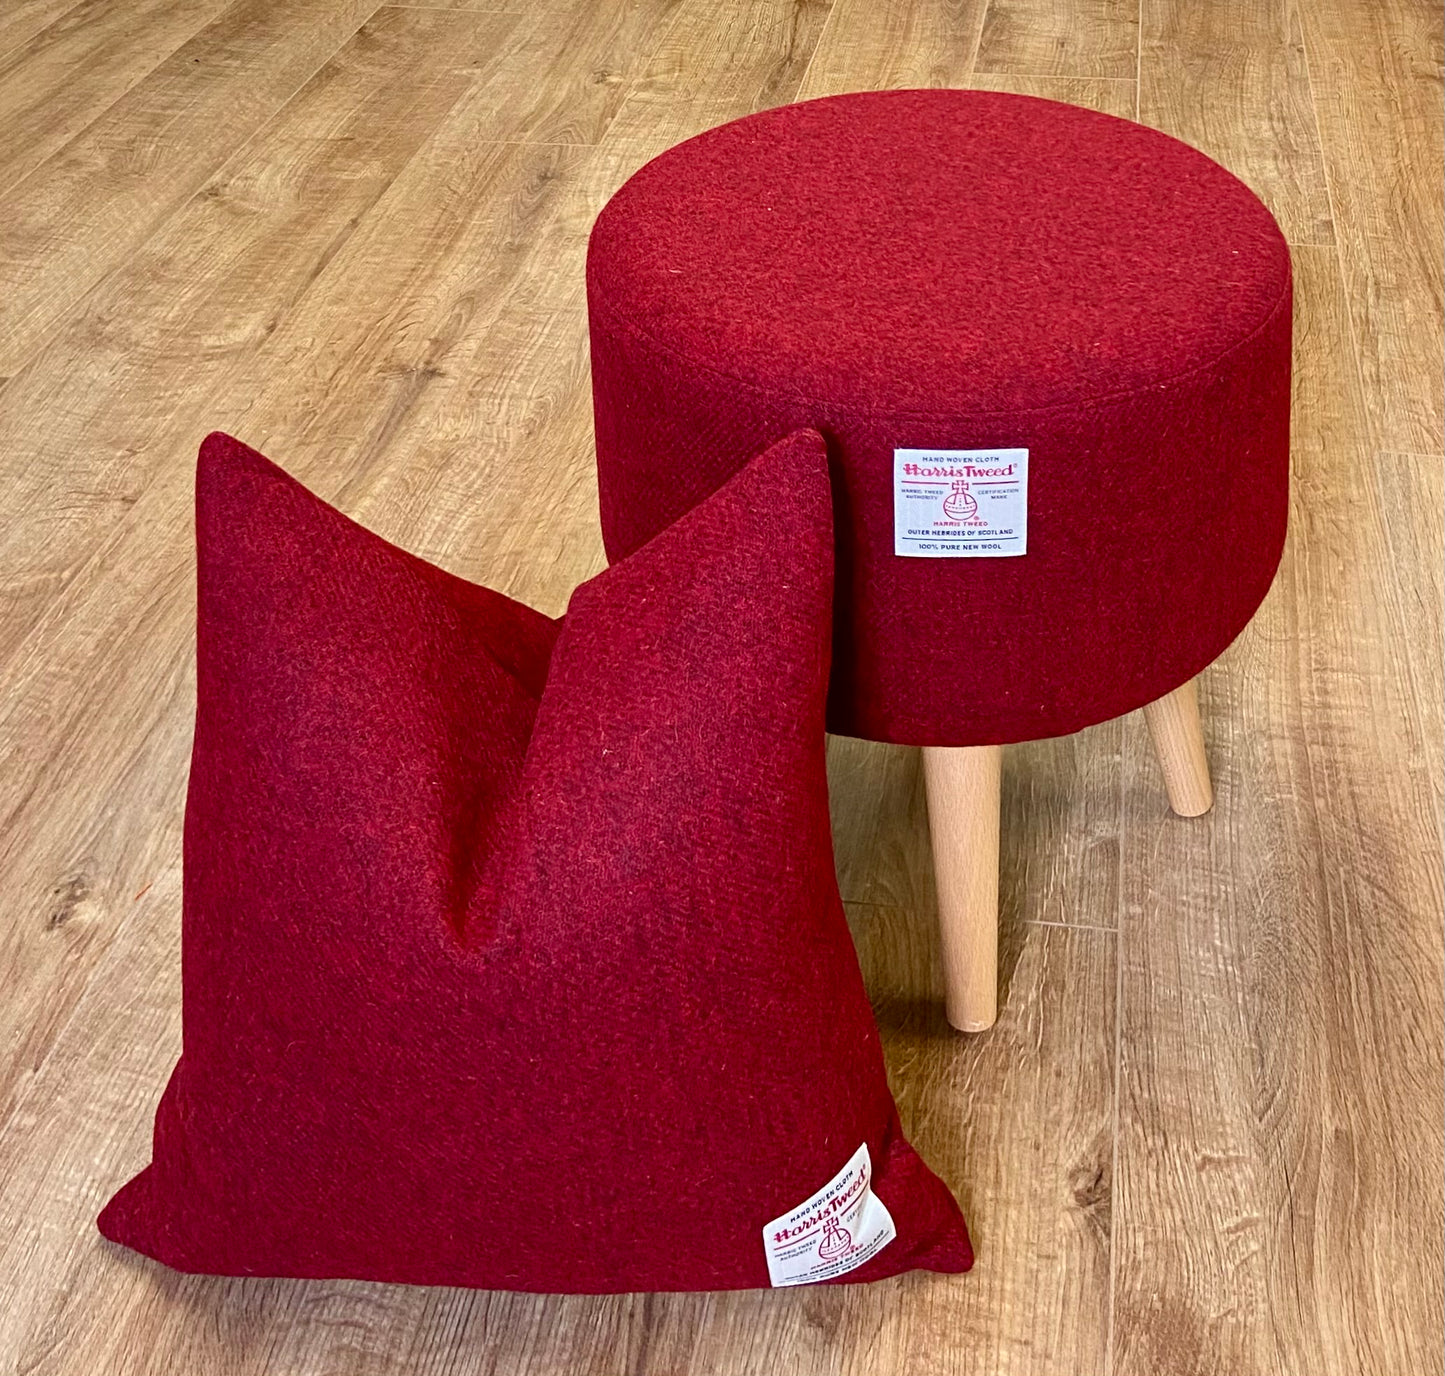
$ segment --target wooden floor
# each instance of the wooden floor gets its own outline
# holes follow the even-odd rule
[[[376,6],[375,0],[0,0],[0,1139],[0,1372],[96,1374],[529,1373],[1051,1373],[1429,1376],[1442,1370],[1441,375],[1441,24],[1436,0],[544,0]],[[1138,118],[1198,145],[1241,174],[1271,205],[1294,246],[1297,299],[1293,525],[1282,572],[1255,623],[1202,682],[1219,802],[1206,819],[1172,819],[1138,718],[1009,751],[1005,767],[1003,1015],[993,1032],[966,1040],[944,1025],[918,752],[836,740],[831,757],[840,873],[907,1129],[966,1205],[980,1252],[969,1277],[914,1276],[876,1286],[713,1296],[556,1299],[373,1286],[185,1279],[101,1242],[91,1223],[101,1203],[147,1158],[150,1113],[178,1049],[180,831],[193,699],[191,462],[209,428],[236,432],[372,528],[455,571],[554,611],[599,566],[583,287],[584,236],[603,201],[644,159],[697,130],[759,108],[840,90],[909,85],[969,86],[1047,95]]]

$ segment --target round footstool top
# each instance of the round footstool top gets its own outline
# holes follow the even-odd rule
[[[1050,101],[984,92],[898,91],[834,97],[767,111],[702,134],[650,162],[617,193],[595,224],[587,264],[604,541],[612,558],[629,553],[716,488],[772,439],[806,424],[824,432],[833,462],[838,553],[831,727],[854,734],[924,744],[974,744],[1060,734],[1140,706],[1192,677],[1241,630],[1269,586],[1282,544],[1287,496],[1290,303],[1289,251],[1269,212],[1237,178],[1187,145],[1130,122]]]

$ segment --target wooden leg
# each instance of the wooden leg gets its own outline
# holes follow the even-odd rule
[[[942,938],[948,1020],[954,1027],[969,1032],[986,1030],[997,1017],[998,882],[1001,746],[923,748],[923,762]]]
[[[1207,813],[1213,805],[1212,788],[1198,709],[1196,680],[1191,681],[1144,708],[1145,717],[1161,767],[1171,808],[1177,815],[1191,817]]]

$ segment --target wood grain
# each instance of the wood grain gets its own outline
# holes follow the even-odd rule
[[[27,360],[63,312],[93,284],[119,264],[261,127],[359,27],[375,6],[375,0],[299,0],[280,6],[269,0],[237,0],[212,23],[179,48],[25,180],[0,198],[0,375],[9,375]]]
[[[1438,579],[1439,524],[1415,525],[1415,547],[1390,549],[1334,254],[1325,249],[1297,249],[1298,355],[1292,534],[1277,584],[1254,624],[1203,683],[1217,784],[1214,814],[1188,825],[1158,816],[1153,765],[1141,741],[1126,750],[1121,957],[1121,1068],[1115,1329],[1121,1373],[1439,1372],[1441,1360],[1442,1051],[1439,692],[1433,669],[1414,669],[1417,598]],[[1398,462],[1385,471],[1397,498],[1426,500],[1439,485]]]
[[[1132,78],[1086,78],[1055,76],[1032,76],[1003,72],[975,72],[959,84],[969,89],[994,90],[1066,102],[1122,118],[1132,119],[1136,116],[1137,98],[1137,82]]]
[[[679,0],[642,0],[624,5],[602,5],[573,0],[569,5],[529,9],[495,66],[493,78],[479,87],[481,96],[490,95],[505,114],[508,138],[537,142],[596,143],[603,135],[677,13]]]
[[[75,1369],[73,1355],[83,1351],[93,1370],[187,1376],[197,1371],[417,1373],[480,1369],[524,1373],[808,1370],[859,1374],[888,1368],[907,1353],[907,1371],[1031,1373],[1055,1370],[1102,1371],[1107,1307],[1113,1000],[1112,934],[1019,924],[1007,931],[1004,954],[1011,998],[998,1025],[985,1036],[962,1041],[942,1021],[936,934],[909,914],[874,907],[850,913],[864,969],[875,992],[889,1066],[909,1135],[969,1207],[980,1264],[970,1277],[912,1276],[871,1288],[602,1299],[492,1295],[336,1282],[307,1284],[180,1277],[94,1237],[90,1221],[112,1183],[90,1165],[97,1152],[116,1162],[116,1178],[146,1159],[149,1099],[178,1051],[176,905],[180,871],[172,864],[139,906],[132,940],[113,945],[80,1011],[27,1091],[0,1150],[0,1218],[16,1227],[0,1265],[0,1349],[36,1376]],[[28,1259],[54,1245],[51,1234],[82,1238],[57,1289],[28,1284]],[[20,1150],[41,1131],[58,1133],[55,1152]],[[43,1219],[25,1204],[36,1196],[54,1201]],[[137,991],[128,1001],[114,998],[115,986]]]
[[[1115,926],[1118,904],[1120,750],[1124,731],[1143,731],[1143,722],[1136,717],[1105,723],[1071,736],[1011,745],[1004,751],[1000,835],[1000,910],[1004,921],[1029,921],[1109,928]],[[840,888],[846,900],[937,913],[919,750],[833,736],[829,743],[830,801]],[[1161,787],[1157,806],[1166,808]]]
[[[642,76],[634,84],[614,129],[615,141],[649,157],[688,136],[741,115],[804,98],[802,87],[834,0],[748,0],[744,3],[718,4],[713,0],[683,0],[673,23]]]
[[[1439,453],[1445,445],[1444,355],[1440,325],[1445,289],[1441,244],[1445,237],[1445,153],[1442,149],[1442,8],[1422,0],[1376,0],[1363,6],[1336,0],[1314,0],[1300,8],[1318,123],[1341,252],[1352,336],[1364,383],[1364,399],[1376,447]]]
[[[845,900],[936,912],[925,794],[919,749],[832,736],[828,744],[828,768],[832,825],[840,890]],[[1009,780],[1015,759],[1011,751],[1005,762],[1004,782]],[[1010,833],[1006,823],[1001,832],[1006,842]]]
[[[135,0],[135,4],[119,5],[101,0],[84,0],[54,15],[51,22],[0,58],[0,193],[22,180],[94,121],[108,107],[226,9],[233,0]],[[5,20],[21,29],[25,11]]]
[[[904,6],[877,7],[864,0],[836,0],[798,93],[799,100],[860,89],[936,87],[993,90],[1060,100],[1132,119],[1136,105],[1135,25],[1129,21],[1126,59],[1101,55],[1123,41],[1121,28],[1112,24],[1101,28],[1096,15],[1085,20],[1079,33],[1069,26],[1070,9],[1054,11],[1065,21],[1065,37],[1040,37],[1042,48],[1095,52],[1093,61],[1077,57],[1071,64],[1080,69],[1106,67],[1120,76],[1094,77],[1068,74],[1061,59],[1047,59],[1039,54],[1016,60],[1040,71],[1012,70],[1012,50],[1019,40],[1007,38],[1015,19],[996,20],[990,56],[980,48],[988,33],[987,20],[995,11],[982,0],[935,0]]]
[[[1073,4],[1050,0],[989,0],[975,66],[979,72],[1012,72],[1026,75],[1133,79],[1137,76],[1139,0],[1074,0]]]
[[[57,417],[31,467],[12,474],[12,503],[27,517],[6,527],[6,564],[21,593],[7,604],[7,690],[0,710],[4,765],[0,779],[1,853],[23,878],[1,948],[10,998],[0,1010],[0,1025],[21,1052],[7,1072],[39,1057],[88,975],[88,943],[111,932],[75,918],[125,899],[149,881],[151,803],[173,808],[184,765],[184,706],[172,702],[189,664],[190,568],[189,504],[194,446],[207,429],[238,422],[258,402],[258,377],[275,377],[271,404],[284,412],[300,378],[255,353],[301,351],[292,333],[344,343],[328,307],[367,332],[375,323],[326,289],[356,269],[344,250],[357,225],[457,98],[459,82],[418,80],[439,38],[488,32],[509,19],[410,11],[336,59],[292,105],[268,156],[249,160],[195,201],[175,225],[53,350],[53,363],[15,380],[24,410],[6,410],[3,426],[37,414]],[[81,726],[103,698],[132,750],[154,745],[171,764],[147,763],[162,792],[137,796],[123,825],[92,814],[95,799],[118,787],[133,762]],[[45,483],[63,472],[70,500],[57,511],[44,506]],[[146,349],[111,318],[121,310],[156,342]],[[91,359],[110,386],[98,394],[75,363]],[[347,393],[387,407],[386,380],[374,388]],[[171,711],[181,732],[152,734]],[[405,295],[394,303],[399,314],[415,309]],[[378,251],[374,231],[360,252]],[[10,1081],[0,1075],[0,1109]],[[506,146],[489,145],[505,164]]]
[[[5,776],[7,860],[26,878],[16,891],[16,922],[7,935],[21,950],[5,962],[24,980],[40,979],[31,997],[6,1003],[0,1018],[24,1028],[25,1006],[44,1009],[29,1035],[47,1040],[88,977],[94,954],[69,949],[84,938],[111,939],[113,923],[50,925],[51,889],[69,886],[117,905],[144,885],[154,864],[152,805],[179,806],[186,759],[186,693],[190,659],[190,454],[204,427],[194,415],[157,457],[165,460],[83,569],[49,606],[17,652],[18,671],[0,719],[22,744]],[[561,173],[578,155],[556,146],[478,145],[462,136],[473,163],[465,178],[452,148],[442,145],[436,163],[412,160],[418,177],[395,183],[377,210],[404,208],[400,217],[375,214],[340,249],[304,302],[210,398],[204,422],[232,430],[284,457],[291,468],[363,520],[368,516],[366,492],[396,436],[425,406],[428,383],[445,369],[449,348],[464,352],[477,311],[479,329],[532,257],[499,251],[508,234],[546,259],[545,222]],[[111,817],[104,800],[123,792],[136,761],[81,725],[105,709],[131,751],[145,753],[144,794],[122,818]],[[394,510],[375,527],[406,543],[405,511]],[[392,304],[379,318],[358,309],[355,295],[375,293]],[[366,387],[335,386],[335,373],[347,367]],[[494,246],[489,272],[477,267],[488,244]],[[58,964],[53,984],[40,976]],[[402,243],[424,246],[414,257]]]
[[[836,0],[798,93],[799,100],[854,90],[966,86],[973,70],[988,0],[932,0],[900,5],[878,5],[872,0]]]
[[[1100,1373],[1105,1369],[1112,1155],[1114,934],[1005,920],[1000,930],[1000,1021],[987,1033],[965,1037],[948,1029],[941,1006],[941,957],[934,925],[900,909],[853,907],[850,920],[884,1039],[891,1079],[910,1138],[961,1198],[979,1255],[975,1269],[962,1282],[910,1277],[891,1296],[884,1287],[849,1296],[849,1334],[867,1340],[841,1369],[851,1372]]]
[[[999,894],[999,843],[1002,746],[924,747],[922,754],[945,981],[945,1007],[949,1023],[963,1032],[982,1032],[995,1023],[997,1013]]]
[[[270,339],[289,312],[309,293],[348,238],[478,74],[464,53],[494,51],[515,24],[515,17],[409,10],[384,12],[355,35],[288,104],[267,131],[265,146],[241,153],[115,273],[115,277],[60,324],[52,341],[8,386],[9,405],[0,409],[0,442],[15,456],[0,474],[0,493],[11,516],[0,533],[6,577],[0,609],[0,663],[12,653],[42,607],[117,530],[117,520],[140,496],[153,472],[210,428],[213,392]],[[48,416],[43,446],[24,442],[37,414]],[[47,501],[59,473],[65,474],[65,500]],[[453,60],[435,71],[438,44],[451,48]]]
[[[1139,120],[1193,144],[1234,172],[1270,207],[1291,243],[1332,243],[1333,227],[1302,41],[1293,0],[1214,0],[1206,5],[1183,0],[1141,0]]]
[[[69,11],[75,9],[84,0],[12,0],[0,13],[0,59],[9,58],[12,53],[43,32]]]
[[[1104,0],[620,0],[399,6],[187,0],[17,0],[0,14],[0,162],[20,172],[0,201],[0,803],[0,1369],[30,1376],[401,1373],[1111,1373],[1438,1374],[1442,1344],[1442,743],[1438,13],[1422,2],[1144,0],[1141,46],[1130,54],[1130,8]],[[1280,579],[1255,624],[1200,684],[1219,796],[1214,813],[1187,825],[1170,816],[1140,716],[1006,751],[1002,778],[1000,1022],[973,1039],[948,1031],[919,751],[837,739],[828,750],[838,872],[906,1129],[966,1205],[980,1257],[970,1277],[912,1276],[876,1287],[706,1296],[547,1297],[180,1277],[101,1242],[91,1222],[109,1192],[146,1158],[150,1114],[177,1050],[180,827],[192,707],[191,463],[206,429],[231,428],[387,538],[552,612],[599,566],[582,266],[591,218],[636,165],[705,126],[796,97],[893,84],[1016,90],[1132,115],[1138,75],[1146,120],[1199,143],[1255,184],[1301,243],[1292,537]]]

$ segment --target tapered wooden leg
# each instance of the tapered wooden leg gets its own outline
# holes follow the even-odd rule
[[[998,886],[1001,746],[923,748],[923,763],[941,928],[946,990],[946,1012],[950,1024],[963,1031],[983,1031],[994,1024],[997,1013]]]
[[[1212,788],[1199,714],[1196,681],[1191,681],[1144,708],[1144,713],[1162,771],[1171,808],[1177,815],[1191,817],[1207,813],[1213,805]]]

